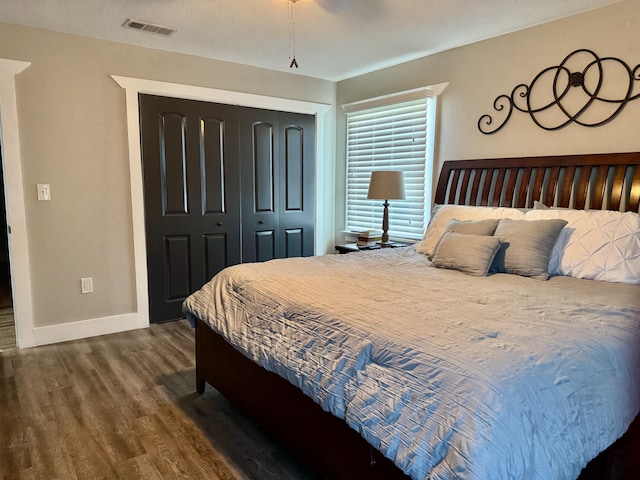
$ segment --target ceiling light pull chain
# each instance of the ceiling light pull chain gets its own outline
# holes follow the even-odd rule
[[[289,68],[298,68],[298,64],[296,59],[295,44],[295,29],[296,19],[295,4],[298,0],[288,0],[289,28],[289,59],[291,60]]]

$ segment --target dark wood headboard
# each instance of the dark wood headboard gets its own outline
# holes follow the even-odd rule
[[[445,161],[438,182],[435,198],[435,204],[451,204],[532,208],[535,200],[550,206],[565,207],[580,209],[600,209],[638,212],[640,200],[640,153],[623,153],[492,159]]]

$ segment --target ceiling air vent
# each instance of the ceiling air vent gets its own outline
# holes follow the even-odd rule
[[[122,26],[126,28],[158,34],[166,36],[171,36],[178,30],[176,29],[151,23],[143,21],[131,19],[127,19]]]

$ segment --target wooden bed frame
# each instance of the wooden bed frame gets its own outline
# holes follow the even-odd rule
[[[391,480],[408,478],[390,461],[373,448],[343,421],[326,412],[289,382],[257,365],[228,344],[202,321],[196,320],[196,379],[198,392],[204,392],[205,383],[209,383],[254,419],[293,452],[328,479],[363,480]],[[536,200],[551,206],[628,211],[638,212],[640,200],[640,153],[608,154],[450,161],[444,162],[435,196],[435,204],[483,205],[531,208]],[[587,466],[580,476],[580,480],[630,478],[640,470],[638,454],[640,447],[640,421],[637,417],[626,434]]]
[[[444,162],[435,194],[435,204],[451,204],[532,208],[536,200],[549,206],[566,207],[578,209],[613,210],[639,212],[640,197],[640,153],[626,153],[516,158],[455,161]]]

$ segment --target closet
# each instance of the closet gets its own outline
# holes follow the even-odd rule
[[[140,95],[140,112],[150,319],[154,323],[183,317],[181,301],[224,267],[243,262],[265,261],[276,258],[314,255],[314,224],[315,116],[151,95]]]

